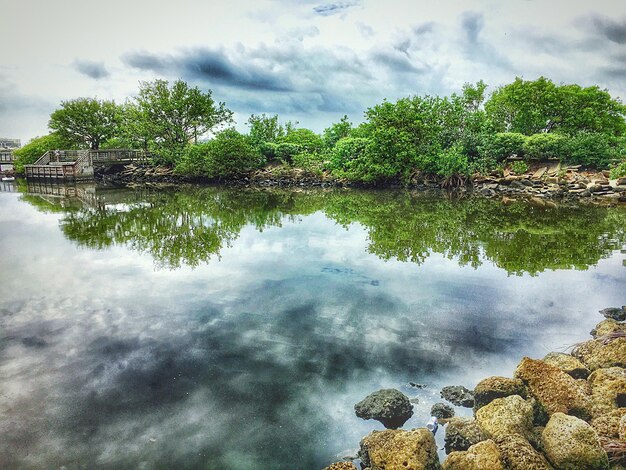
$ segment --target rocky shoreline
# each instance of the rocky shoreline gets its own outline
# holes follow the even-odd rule
[[[595,203],[621,204],[626,202],[626,177],[609,181],[607,172],[584,171],[578,167],[562,167],[555,165],[551,167],[544,166],[526,174],[517,175],[506,172],[500,176],[475,176],[463,186],[452,188],[457,192],[478,194],[485,197],[508,197],[523,196],[541,200],[584,200]],[[108,184],[128,186],[147,185],[163,183],[174,184],[186,183],[211,184],[240,187],[277,188],[316,188],[349,187],[404,188],[424,191],[435,190],[446,190],[445,183],[422,175],[415,175],[407,185],[397,181],[390,181],[382,185],[366,185],[335,178],[326,173],[316,174],[299,169],[287,169],[279,167],[269,167],[227,179],[215,180],[177,175],[171,168],[157,166],[132,164],[113,167],[95,172],[97,180]]]
[[[479,382],[472,392],[461,386],[443,387],[441,397],[456,405],[473,408],[473,418],[453,417],[453,408],[442,403],[434,405],[430,414],[439,413],[445,434],[446,459],[440,463],[432,430],[425,428],[406,430],[398,429],[413,413],[409,398],[393,388],[372,393],[354,407],[358,417],[380,420],[390,430],[373,431],[361,440],[359,455],[362,469],[373,470],[573,470],[622,470],[626,468],[626,307],[608,308],[600,311],[606,318],[591,331],[592,339],[576,345],[570,354],[551,352],[541,359],[523,358],[511,377],[489,377]],[[342,461],[329,466],[324,470],[358,470],[353,461]]]

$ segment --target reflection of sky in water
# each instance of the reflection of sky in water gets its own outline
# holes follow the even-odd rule
[[[179,468],[321,468],[342,451],[357,447],[360,437],[382,425],[354,417],[353,404],[379,387],[395,387],[422,398],[406,428],[424,425],[441,386],[453,383],[472,387],[485,375],[510,375],[523,354],[540,357],[551,350],[562,350],[583,338],[601,318],[596,312],[601,307],[624,304],[626,273],[619,253],[584,271],[548,271],[535,276],[511,276],[488,261],[475,270],[433,253],[422,265],[381,260],[367,252],[367,233],[359,224],[343,229],[319,212],[262,232],[245,226],[238,239],[217,258],[195,269],[155,270],[151,257],[119,247],[97,252],[67,241],[59,229],[59,215],[40,213],[13,194],[0,194],[0,230],[2,266],[0,277],[0,413],[0,466],[51,467],[62,465],[113,468],[151,468],[158,464]],[[404,386],[409,380],[429,385],[417,392]]]

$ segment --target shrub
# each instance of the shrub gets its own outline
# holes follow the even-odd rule
[[[308,129],[302,128],[298,129],[289,130],[285,137],[281,139],[281,142],[291,144],[298,146],[300,152],[305,152],[312,153],[321,151],[323,146],[323,140],[319,135]]]
[[[453,145],[453,146],[439,153],[436,162],[436,173],[446,179],[448,179],[454,176],[466,176],[469,172],[469,167],[468,160],[460,145]]]
[[[567,160],[572,163],[601,168],[607,167],[611,160],[617,157],[617,151],[612,145],[611,139],[608,135],[593,133],[581,133],[568,140],[567,144]]]
[[[529,168],[526,162],[522,161],[516,161],[512,163],[510,167],[511,171],[518,175],[524,174],[528,172]]]
[[[292,163],[294,154],[295,155],[302,152],[303,150],[299,145],[292,143],[284,142],[275,145],[274,153],[274,157],[284,163]]]
[[[512,156],[522,156],[524,152],[524,144],[526,143],[527,137],[520,133],[506,132],[508,133],[497,133],[486,136],[484,141],[480,147],[480,152],[482,156],[492,159],[498,162],[503,161]]]
[[[260,167],[265,164],[265,159],[247,136],[241,134],[233,129],[227,129],[217,134],[215,138],[205,143],[191,146],[186,149],[176,166],[177,172],[195,176],[207,176],[211,178],[228,178]]]
[[[331,169],[346,171],[350,170],[353,162],[359,158],[369,143],[369,140],[365,138],[353,137],[346,137],[337,141],[337,142],[330,152],[330,165]]]
[[[567,138],[559,134],[545,133],[540,133],[529,136],[523,146],[526,157],[533,159],[545,159],[556,158],[563,159],[566,152],[567,142]]]
[[[310,153],[302,152],[293,156],[293,166],[310,172],[319,173],[323,170],[324,164],[324,154],[320,153]]]
[[[610,178],[613,179],[621,178],[626,177],[626,161],[623,161],[615,167],[611,169],[610,174]]]

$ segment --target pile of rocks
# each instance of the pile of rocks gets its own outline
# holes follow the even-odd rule
[[[136,164],[130,164],[128,165],[116,165],[98,169],[95,173],[95,177],[104,183],[118,185],[130,185],[152,183],[173,183],[190,182],[194,179],[175,174],[172,168],[163,166],[146,165]]]
[[[540,360],[524,357],[511,377],[489,377],[479,382],[473,391],[457,387],[446,387],[441,394],[453,399],[460,406],[473,406],[473,418],[449,417],[445,429],[445,447],[448,457],[440,464],[433,434],[425,428],[408,430],[394,429],[374,431],[362,439],[359,457],[363,468],[374,470],[414,469],[473,470],[558,470],[581,469],[616,470],[626,468],[626,307],[605,309],[600,312],[607,318],[592,330],[592,339],[576,345],[571,354],[552,352]],[[396,390],[392,399],[378,403],[377,413],[389,420],[395,408],[410,418],[408,397],[404,401]],[[351,462],[341,462],[326,469],[357,469]],[[385,403],[395,403],[385,409]]]

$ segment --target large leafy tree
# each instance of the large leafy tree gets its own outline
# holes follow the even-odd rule
[[[173,162],[181,155],[184,149],[189,143],[197,141],[208,133],[232,122],[232,112],[226,108],[224,103],[217,103],[213,100],[211,91],[203,92],[197,87],[189,87],[185,81],[177,80],[170,85],[168,81],[162,80],[156,80],[152,82],[141,82],[138,96],[134,99],[134,104],[131,108],[136,128],[135,133],[142,138],[148,139],[152,145],[155,152],[162,160]]]
[[[57,133],[61,138],[80,146],[87,146],[92,149],[98,149],[103,142],[115,136],[118,130],[118,109],[113,101],[99,100],[92,98],[79,98],[62,102],[61,107],[51,114],[49,122],[49,128]]]
[[[572,135],[581,132],[602,133],[618,136],[626,133],[626,107],[620,102],[612,98],[608,92],[596,86],[584,88],[578,85],[557,85],[545,77],[532,81],[526,81],[518,77],[514,82],[496,90],[484,106],[489,118],[498,131],[517,132],[527,135],[545,132],[559,132]]]

